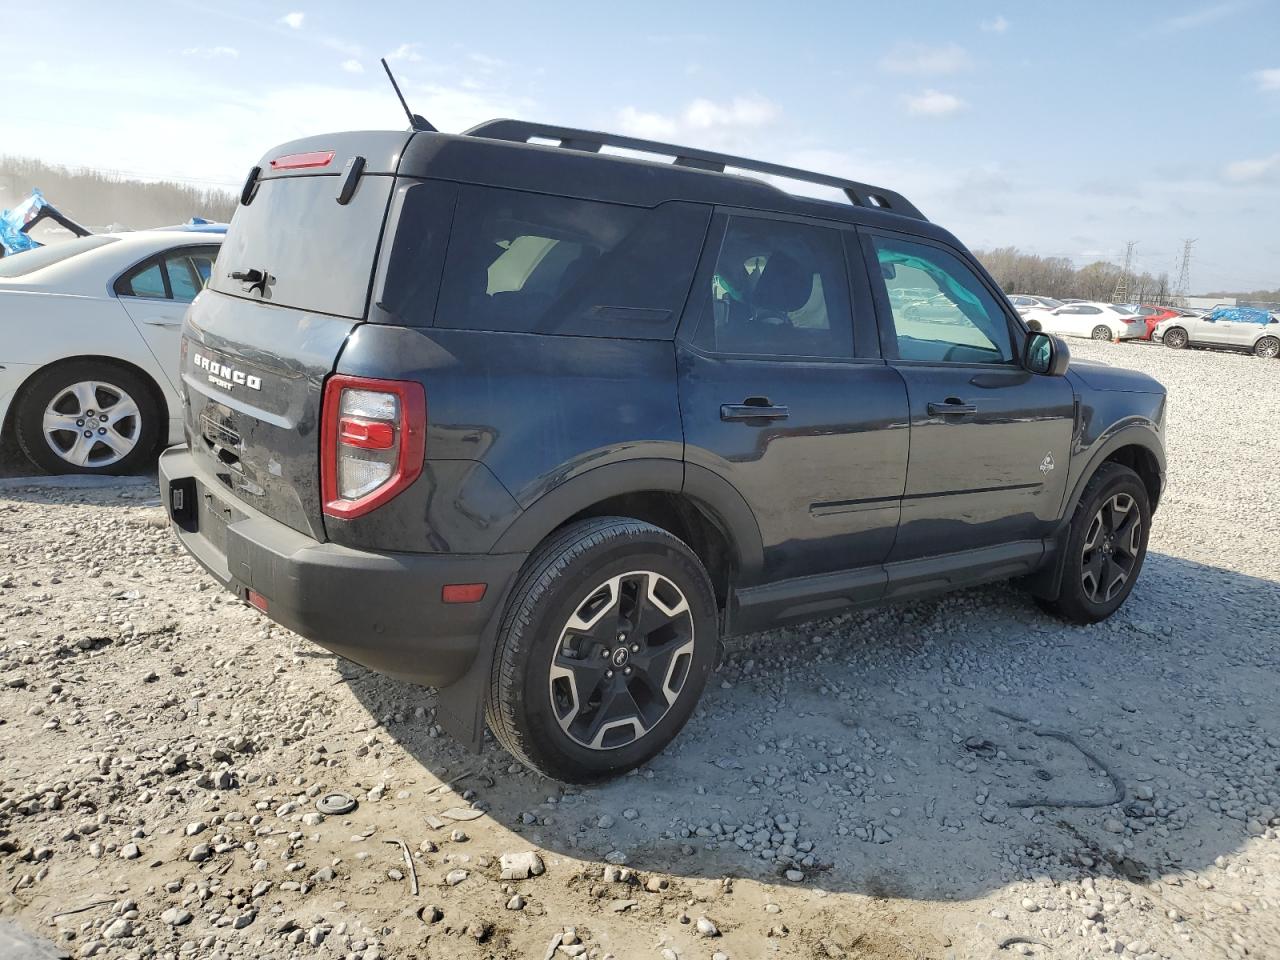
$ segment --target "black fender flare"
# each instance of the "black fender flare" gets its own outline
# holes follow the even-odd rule
[[[706,468],[676,460],[653,458],[612,463],[590,469],[557,485],[535,501],[516,518],[491,549],[492,553],[529,553],[550,533],[570,518],[604,500],[631,493],[661,492],[687,496],[724,535],[733,554],[739,577],[749,582],[763,568],[763,549],[761,535],[753,513],[744,498],[729,482]]]
[[[1088,455],[1088,460],[1071,487],[1065,499],[1061,518],[1051,537],[1047,538],[1046,546],[1052,559],[1043,565],[1039,571],[1028,578],[1028,586],[1035,595],[1048,599],[1057,598],[1066,557],[1063,547],[1069,526],[1085,488],[1101,465],[1120,449],[1131,446],[1140,446],[1153,456],[1157,462],[1162,484],[1166,469],[1166,457],[1155,426],[1148,420],[1142,419],[1118,425],[1096,442]]]

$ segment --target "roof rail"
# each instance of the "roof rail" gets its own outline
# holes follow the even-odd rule
[[[605,145],[638,152],[674,157],[673,165],[722,173],[730,167],[793,180],[833,187],[842,191],[854,205],[883,210],[920,220],[927,219],[914,205],[899,193],[880,187],[829,175],[742,157],[660,142],[605,133],[508,119],[494,119],[465,130],[464,135],[517,142],[528,142],[534,139],[556,140],[561,148],[598,153]]]

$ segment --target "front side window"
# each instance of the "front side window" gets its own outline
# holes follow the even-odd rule
[[[1014,353],[1006,316],[972,270],[957,257],[939,248],[906,240],[873,237],[880,277],[886,290],[900,359],[935,362],[984,363],[1010,363]]]
[[[788,357],[849,358],[853,356],[852,323],[841,236],[836,230],[808,224],[735,216],[729,219],[710,282],[710,296],[695,338],[696,345],[719,353]]]

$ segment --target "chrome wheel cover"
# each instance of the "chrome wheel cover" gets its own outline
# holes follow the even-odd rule
[[[135,449],[143,427],[141,412],[135,400],[121,388],[105,381],[84,381],[66,386],[55,395],[44,411],[42,425],[43,435],[50,450],[67,463],[77,467],[100,468],[116,464]]]
[[[577,605],[557,638],[549,669],[548,690],[552,712],[564,734],[582,748],[608,750],[633,745],[655,727],[669,712],[690,678],[694,652],[694,618],[687,598],[670,579],[656,572],[639,570],[614,576],[589,591]]]

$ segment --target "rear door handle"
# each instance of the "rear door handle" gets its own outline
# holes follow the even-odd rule
[[[161,317],[144,317],[141,322],[151,325],[169,327],[180,326],[182,322],[180,319],[172,319]]]
[[[927,406],[928,413],[933,416],[942,415],[960,415],[976,413],[977,409],[976,404],[962,402],[954,399],[950,399],[944,402],[930,402]]]
[[[720,417],[722,421],[767,420],[782,420],[789,417],[789,407],[770,404],[767,398],[752,397],[740,404],[722,404],[720,410]]]

